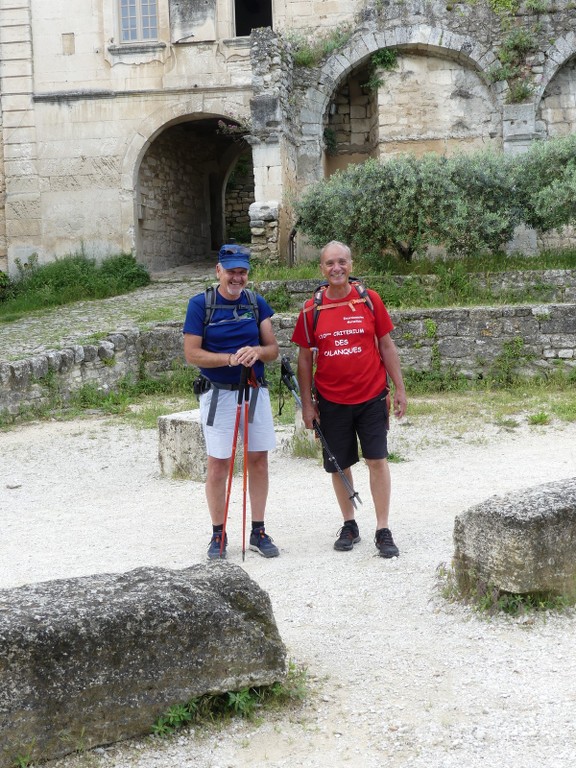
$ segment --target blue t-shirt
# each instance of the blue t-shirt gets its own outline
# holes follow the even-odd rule
[[[238,300],[226,300],[217,290],[216,297],[216,306],[211,321],[207,326],[204,334],[204,322],[206,302],[204,293],[198,294],[190,299],[182,332],[203,337],[202,347],[208,351],[233,354],[243,346],[256,346],[260,344],[259,329],[248,298],[243,291]],[[211,380],[220,383],[239,383],[241,366],[210,368],[200,368],[201,373]],[[262,296],[256,295],[260,322],[272,316],[274,312]],[[258,361],[252,368],[257,379],[264,375],[264,362]],[[235,313],[233,308],[242,305]]]

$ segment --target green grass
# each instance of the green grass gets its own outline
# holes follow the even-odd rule
[[[218,694],[208,694],[194,698],[187,702],[173,705],[153,724],[151,730],[154,735],[163,738],[171,735],[182,728],[192,724],[201,725],[226,722],[235,717],[239,717],[250,720],[255,720],[257,716],[263,716],[266,711],[294,706],[302,702],[308,694],[308,686],[307,673],[305,668],[290,661],[285,679],[270,686],[248,687],[241,690]]]
[[[535,426],[548,425],[551,421],[551,416],[544,411],[539,411],[529,415],[528,418],[528,423]]]
[[[491,254],[480,254],[474,257],[449,260],[420,258],[410,262],[386,256],[377,259],[365,259],[360,255],[355,255],[353,272],[357,275],[435,275],[443,276],[447,274],[484,272],[493,273],[518,270],[527,271],[554,269],[576,269],[576,249],[568,248],[544,251],[532,256],[524,256],[520,254],[508,255],[503,253]],[[258,282],[268,280],[286,280],[313,279],[319,277],[319,259],[296,264],[292,267],[269,265],[257,265],[251,272],[251,278]]]
[[[380,294],[387,306],[396,309],[428,308],[529,303],[547,303],[553,295],[553,289],[538,279],[529,280],[529,272],[551,269],[576,269],[576,249],[543,252],[533,257],[509,256],[501,254],[479,256],[473,259],[443,260],[419,259],[411,263],[384,257],[377,260],[365,260],[361,256],[354,259],[353,273],[364,280],[366,284]],[[292,299],[285,283],[306,279],[322,281],[317,260],[288,267],[266,265],[257,266],[251,275],[255,285],[278,312],[300,310],[301,298]],[[528,274],[525,283],[502,289],[489,276],[505,271],[521,271]],[[263,291],[260,285],[267,281],[280,281],[274,288]]]
[[[150,277],[146,269],[135,261],[133,256],[125,254],[110,257],[99,263],[81,253],[62,258],[45,265],[39,265],[36,257],[32,257],[25,263],[18,261],[19,275],[4,286],[0,295],[0,322],[12,322],[33,312],[82,300],[94,300],[127,293],[150,282]]]
[[[397,308],[465,306],[483,304],[526,303],[545,303],[548,287],[537,284],[495,295],[489,287],[483,288],[471,277],[471,273],[487,274],[510,270],[576,269],[576,249],[543,252],[533,257],[507,256],[502,254],[479,256],[474,259],[451,261],[418,259],[410,264],[385,258],[367,262],[360,256],[355,259],[353,273],[364,278],[371,288],[380,293],[389,307]],[[29,314],[83,300],[94,300],[127,293],[150,282],[148,272],[129,255],[120,255],[108,258],[100,264],[80,253],[40,266],[36,257],[31,257],[26,264],[19,263],[19,277],[11,281],[0,272],[0,323],[13,322]],[[301,299],[293,301],[284,283],[304,279],[316,279],[321,282],[318,261],[314,260],[292,266],[255,265],[250,277],[257,288],[264,281],[277,281],[281,283],[264,294],[277,312],[300,310]],[[141,311],[134,319],[140,325],[180,319],[182,314],[181,304],[168,301],[155,307]],[[433,276],[433,283],[421,281],[425,276]]]
[[[546,592],[528,593],[514,593],[502,590],[472,573],[465,571],[454,562],[449,565],[443,563],[438,566],[436,573],[436,591],[450,603],[463,603],[479,613],[491,616],[499,614],[504,614],[514,617],[522,616],[529,613],[562,612],[576,603],[576,595],[558,595]]]

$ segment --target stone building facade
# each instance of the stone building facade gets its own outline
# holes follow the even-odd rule
[[[228,181],[240,157],[250,154],[253,171],[252,202],[244,199],[254,253],[261,259],[287,261],[303,247],[295,233],[291,200],[308,185],[346,164],[402,151],[450,153],[460,149],[493,146],[508,152],[523,152],[533,140],[576,131],[576,40],[574,0],[558,0],[553,4],[524,1],[504,17],[493,0],[472,3],[431,0],[79,0],[0,0],[0,269],[12,274],[35,253],[41,263],[81,249],[96,257],[128,251],[154,271],[202,260],[226,238],[230,222]],[[520,54],[519,70],[526,90],[521,101],[511,99],[514,82],[502,76],[503,52]],[[374,75],[374,54],[387,49],[397,53],[397,66],[376,78],[377,88],[366,88]],[[325,47],[325,54],[302,67],[296,56],[304,39],[311,48],[337,36],[340,44]]]

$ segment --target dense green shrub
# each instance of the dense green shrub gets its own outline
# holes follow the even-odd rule
[[[0,296],[0,319],[12,320],[28,312],[48,307],[63,305],[76,301],[88,299],[100,299],[129,292],[150,282],[150,277],[145,267],[137,263],[134,257],[128,254],[123,254],[110,257],[98,263],[82,254],[71,255],[40,266],[37,256],[33,254],[25,263],[17,259],[18,277],[10,281]]]
[[[523,220],[527,225],[543,231],[553,230],[576,221],[576,134],[557,139],[535,142],[529,152],[516,157],[513,167],[513,182],[515,197],[523,212]]]
[[[576,135],[565,138],[539,142],[524,155],[515,156],[489,151],[459,154],[451,158],[428,154],[420,158],[410,155],[392,157],[382,162],[371,159],[362,164],[352,165],[309,188],[295,204],[300,229],[307,235],[311,243],[319,247],[333,239],[345,241],[370,261],[391,252],[409,263],[415,253],[423,254],[430,245],[443,246],[449,255],[468,256],[501,250],[510,240],[517,225],[523,224],[547,231],[576,221]]]
[[[0,270],[0,301],[3,301],[11,295],[12,285],[10,280],[7,274]]]

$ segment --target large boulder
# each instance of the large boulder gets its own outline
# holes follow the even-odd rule
[[[576,588],[576,478],[539,485],[502,496],[493,496],[456,517],[454,526],[455,562],[456,571],[462,579],[471,578],[485,581],[504,591],[521,594],[546,593],[561,595],[573,595]]]
[[[278,632],[268,595],[237,565],[216,562],[175,571],[161,568],[142,568],[123,574],[108,574],[39,583],[0,592],[0,767],[14,766],[17,757],[31,753],[34,761],[54,758],[74,750],[80,743],[88,748],[151,732],[151,726],[170,706],[203,694],[239,690],[248,686],[270,685],[285,678],[286,652]]]

